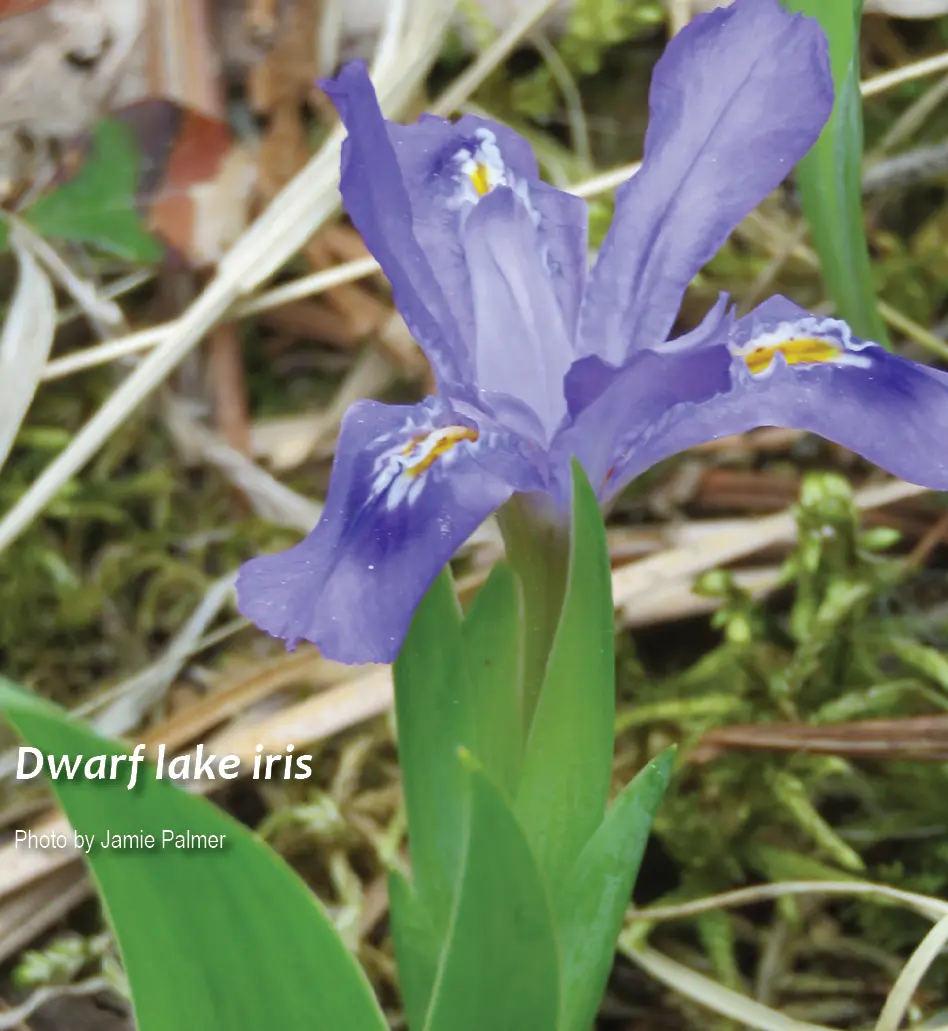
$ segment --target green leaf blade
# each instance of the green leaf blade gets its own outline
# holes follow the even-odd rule
[[[616,943],[649,836],[653,819],[670,780],[674,758],[674,751],[669,749],[647,765],[619,795],[599,828],[582,852],[569,880],[569,887],[556,902],[557,933],[561,951],[562,1003],[559,1031],[587,1031],[592,1024],[613,963]]]
[[[329,1031],[385,1031],[387,1026],[369,985],[313,894],[283,861],[245,828],[202,798],[185,793],[166,780],[156,780],[153,768],[143,767],[134,790],[121,781],[51,780],[56,796],[72,826],[81,833],[106,834],[162,833],[163,828],[226,836],[226,846],[220,851],[93,849],[86,857],[116,935],[131,987],[139,1031],[166,1031],[170,1028],[200,1027],[208,1031],[252,1031],[271,1024],[293,1031],[310,1031],[314,1025]],[[26,740],[45,753],[61,756],[125,754],[123,750],[0,677],[0,710]]]
[[[408,880],[398,870],[390,870],[388,880],[391,930],[399,975],[399,982],[403,1006],[409,1029],[413,1031],[423,1028],[430,1003],[437,971],[439,950],[437,937],[427,914]]]
[[[520,644],[521,603],[518,580],[512,568],[507,563],[498,563],[478,593],[464,621],[463,632],[471,692],[469,710],[470,725],[469,747],[489,775],[513,798],[519,777],[523,740],[522,715],[522,656]]]
[[[879,312],[873,282],[862,204],[862,168],[863,146],[862,103],[859,86],[859,34],[863,0],[784,0],[787,9],[818,19],[827,36],[836,97],[833,112],[816,144],[797,166],[797,178],[803,208],[820,261],[827,288],[841,318],[845,319],[859,336],[890,347],[888,333]]]
[[[597,499],[578,463],[574,462],[572,520],[568,580],[562,611],[540,696],[529,734],[517,798],[517,814],[536,853],[553,898],[557,895],[583,847],[604,818],[610,785],[614,731],[615,684],[613,614],[611,576],[605,530]]]
[[[447,568],[436,580],[417,609],[393,670],[398,744],[405,799],[414,888],[432,922],[439,941],[444,937],[450,917],[464,844],[466,787],[457,749],[468,740],[470,721],[468,709],[471,697],[462,630],[462,619],[450,572]]]
[[[555,1031],[559,1001],[558,957],[551,913],[542,878],[532,850],[501,790],[481,770],[473,769],[471,776],[471,803],[466,855],[450,935],[444,952],[435,995],[425,1031]]]

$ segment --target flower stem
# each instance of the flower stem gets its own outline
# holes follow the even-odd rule
[[[522,708],[524,732],[528,734],[545,675],[564,600],[569,558],[569,529],[546,518],[542,510],[529,496],[515,495],[497,514],[509,559],[522,585],[523,626]]]

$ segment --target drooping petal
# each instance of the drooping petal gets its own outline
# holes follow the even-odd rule
[[[310,535],[286,552],[254,558],[242,567],[237,586],[239,611],[273,636],[284,638],[292,649],[303,638],[316,644],[328,658],[346,663],[389,662],[395,659],[417,603],[458,546],[515,490],[543,489],[543,468],[533,465],[533,458],[492,426],[476,425],[434,397],[416,406],[390,406],[371,401],[356,402],[344,417],[324,515]]]
[[[538,416],[547,441],[565,413],[564,377],[573,359],[573,350],[547,274],[538,251],[536,230],[528,209],[510,188],[500,187],[482,199],[467,220],[463,230],[463,243],[471,281],[476,338],[474,362],[476,384],[487,392],[513,392]]]
[[[614,220],[590,277],[581,314],[581,350],[619,365],[632,349],[658,346],[668,335],[689,281],[718,250],[737,223],[782,181],[817,138],[832,109],[833,89],[825,37],[817,21],[787,13],[776,0],[738,0],[731,6],[697,17],[670,42],[654,70],[650,94],[650,116],[641,170],[617,190]]]
[[[473,304],[460,238],[462,225],[481,199],[499,185],[513,188],[530,210],[536,223],[537,249],[554,285],[556,297],[570,331],[575,328],[585,276],[587,212],[585,202],[541,182],[530,145],[509,128],[468,114],[455,123],[427,114],[415,124],[406,126],[383,120],[364,64],[355,62],[344,67],[338,78],[323,85],[339,109],[349,133],[343,155],[342,191],[346,209],[390,278],[389,265],[417,282],[428,284],[422,299],[441,322],[449,310],[458,335],[468,343]]]
[[[585,410],[591,408],[608,389],[612,392],[607,404],[617,404],[622,407],[623,390],[638,387],[634,395],[641,401],[640,389],[652,385],[664,393],[668,385],[647,379],[636,370],[644,368],[639,361],[647,352],[662,355],[678,355],[706,348],[709,343],[716,342],[734,321],[733,315],[728,311],[729,295],[722,292],[717,302],[706,314],[699,325],[676,339],[642,352],[635,352],[623,366],[615,366],[594,355],[584,357],[573,363],[565,380],[565,392],[569,415],[576,423]],[[688,362],[677,367],[690,378]],[[630,419],[634,419],[636,409],[626,405]],[[593,420],[601,417],[599,411],[590,413]]]
[[[948,490],[948,374],[902,358],[873,343],[861,341],[839,320],[814,316],[777,295],[725,330],[725,334],[704,349],[705,354],[727,355],[731,386],[700,403],[679,404],[647,429],[623,441],[623,453],[610,480],[612,494],[654,463],[697,444],[764,426],[779,426],[812,432],[845,447],[903,479],[937,490]]]

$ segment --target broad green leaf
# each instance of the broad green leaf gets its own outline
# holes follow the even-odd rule
[[[828,37],[833,78],[836,94],[833,112],[817,143],[798,165],[797,176],[803,206],[830,296],[836,302],[838,315],[848,321],[857,335],[889,346],[888,335],[878,310],[872,279],[862,205],[863,126],[859,78],[859,37],[863,0],[784,0],[787,8],[818,19]]]
[[[478,768],[469,772],[471,799],[466,852],[450,933],[438,974],[434,1000],[424,1031],[555,1031],[559,1001],[558,959],[550,909],[541,874],[528,842],[501,790]]]
[[[476,597],[464,621],[463,632],[468,664],[470,689],[470,749],[487,772],[510,796],[514,797],[520,766],[523,743],[521,681],[521,620],[518,581],[511,567],[505,563],[498,563]]]
[[[428,916],[409,882],[396,870],[390,870],[388,879],[391,931],[398,969],[402,1002],[409,1029],[413,1031],[423,1028],[433,990],[438,964],[438,939]]]
[[[555,903],[558,938],[561,953],[562,1003],[559,1031],[588,1031],[594,1020],[613,962],[617,939],[641,862],[653,819],[670,779],[674,757],[674,751],[669,749],[647,765],[619,795],[599,828],[583,850],[569,878],[568,886]]]
[[[162,258],[162,247],[144,229],[136,207],[136,194],[139,178],[140,156],[130,130],[119,122],[105,119],[95,127],[92,149],[77,175],[71,180],[43,195],[23,213],[24,219],[42,236],[55,239],[67,239],[91,244],[128,261],[150,262]]]
[[[395,669],[398,739],[408,817],[414,887],[394,871],[390,876],[392,929],[404,1004],[410,1027],[421,1029],[428,1009],[439,955],[447,935],[464,845],[467,798],[466,778],[457,754],[460,747],[469,747],[490,776],[512,797],[522,746],[519,688],[519,599],[517,578],[505,563],[496,565],[463,622],[449,571],[445,571],[427,594],[415,616]]]
[[[312,893],[285,863],[248,830],[202,798],[185,793],[166,780],[155,780],[154,769],[143,765],[133,790],[122,780],[58,779],[50,783],[72,827],[84,835],[154,833],[160,842],[162,829],[226,836],[224,848],[205,851],[165,848],[123,850],[94,847],[86,857],[114,930],[131,987],[138,1031],[199,1028],[203,1031],[255,1031],[268,1025],[292,1031],[385,1031],[387,1026],[367,981]],[[0,709],[24,739],[44,753],[56,756],[124,755],[124,749],[101,738],[54,707],[0,678]]]
[[[578,463],[574,461],[571,538],[566,594],[545,677],[527,742],[517,800],[517,813],[538,858],[552,897],[556,897],[581,851],[603,819],[608,798],[613,750],[614,696],[614,640],[610,566],[604,525],[597,500]]]
[[[450,916],[463,847],[466,787],[457,748],[468,741],[470,688],[467,675],[461,613],[449,569],[437,578],[417,609],[394,669],[397,736],[405,799],[414,888],[431,919],[439,941],[443,939]]]

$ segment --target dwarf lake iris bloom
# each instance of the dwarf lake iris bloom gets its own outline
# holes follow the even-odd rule
[[[779,295],[737,319],[724,295],[696,329],[669,342],[685,288],[744,216],[777,187],[817,138],[831,111],[833,98],[825,35],[815,21],[786,13],[776,0],[736,0],[733,6],[698,17],[669,43],[654,71],[642,168],[617,190],[614,220],[593,267],[587,272],[587,204],[541,181],[529,145],[507,127],[469,115],[454,123],[427,115],[410,127],[384,121],[364,65],[354,62],[325,86],[349,131],[342,155],[341,191],[347,212],[391,282],[397,307],[433,366],[438,394],[410,407],[364,401],[353,404],[343,421],[324,515],[307,539],[284,553],[256,558],[245,565],[238,581],[239,609],[263,629],[288,641],[311,640],[330,658],[346,662],[391,662],[399,650],[416,604],[456,549],[486,517],[518,492],[542,498],[550,518],[567,518],[571,455],[578,458],[604,506],[646,467],[700,442],[770,424],[812,431],[847,447],[904,479],[937,489],[948,489],[948,375],[894,356],[873,342],[858,340],[841,320],[814,316]]]

